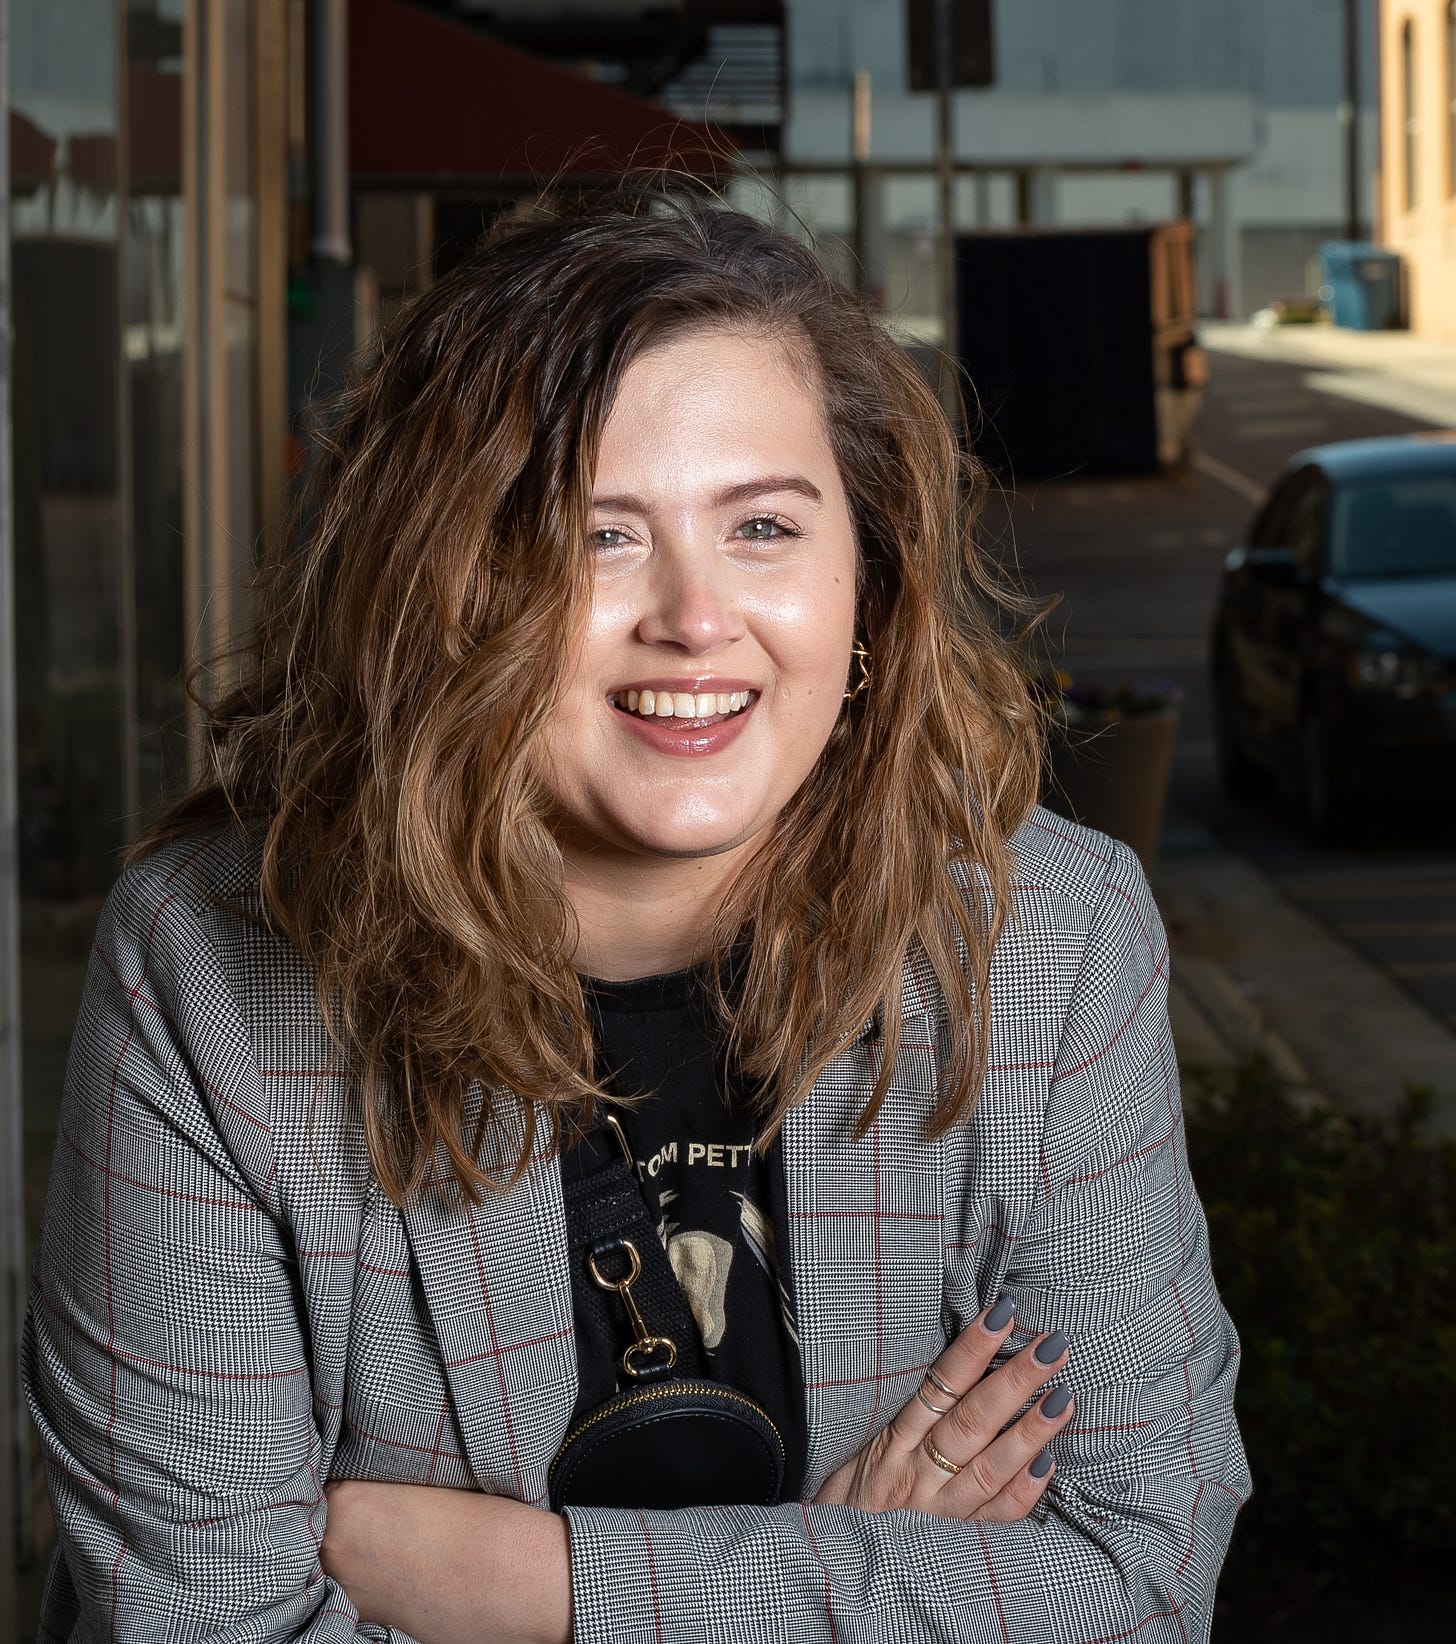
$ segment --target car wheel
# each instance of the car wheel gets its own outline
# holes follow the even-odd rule
[[[1216,764],[1221,786],[1229,797],[1238,800],[1250,800],[1262,796],[1268,785],[1266,774],[1245,752],[1239,736],[1238,690],[1231,664],[1226,656],[1221,658],[1215,673],[1213,696],[1213,724]]]

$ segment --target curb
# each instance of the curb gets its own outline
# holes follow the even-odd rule
[[[1456,1033],[1404,993],[1395,982],[1294,905],[1247,860],[1221,849],[1210,834],[1186,817],[1171,817],[1152,882],[1173,949],[1170,1006],[1180,1064],[1224,1068],[1260,1051],[1269,1057],[1294,1087],[1347,1112],[1389,1116],[1398,1111],[1407,1085],[1428,1085],[1437,1093],[1430,1131],[1456,1138]]]

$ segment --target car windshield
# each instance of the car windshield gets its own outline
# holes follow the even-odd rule
[[[1418,475],[1355,483],[1339,487],[1332,503],[1329,572],[1336,577],[1363,578],[1439,576],[1456,575],[1456,477],[1455,473]]]

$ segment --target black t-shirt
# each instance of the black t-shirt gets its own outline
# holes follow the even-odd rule
[[[716,1021],[699,971],[691,970],[626,982],[586,981],[585,991],[607,1092],[645,1098],[630,1110],[613,1108],[626,1131],[648,1209],[698,1326],[708,1375],[756,1399],[780,1430],[786,1451],[783,1497],[796,1497],[803,1477],[806,1443],[803,1386],[787,1261],[787,1220],[782,1162],[777,1141],[759,1158],[751,1147],[759,1122],[742,1081],[728,1070]],[[567,1151],[562,1168],[567,1180],[595,1164],[593,1148],[606,1145],[598,1136]],[[602,1351],[596,1343],[578,1333],[578,1353]],[[589,1412],[578,1407],[574,1422]]]

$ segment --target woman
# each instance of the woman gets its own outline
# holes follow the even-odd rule
[[[213,775],[150,829],[105,909],[75,1041],[28,1327],[27,1376],[62,1544],[46,1597],[47,1636],[191,1639],[1179,1639],[1207,1636],[1214,1581],[1246,1477],[1230,1409],[1237,1345],[1210,1278],[1202,1216],[1187,1174],[1166,1011],[1166,943],[1129,851],[1035,809],[1037,723],[1014,656],[985,615],[996,590],[974,556],[954,439],[905,355],[795,242],[719,206],[655,197],[517,217],[410,309],[336,409],[301,540],[264,592],[258,669],[212,716]],[[548,1504],[553,1460],[603,1366],[572,1290],[566,1204],[600,1094],[618,1106],[710,1374],[745,1386],[787,1435],[778,1501],[669,1510]]]

